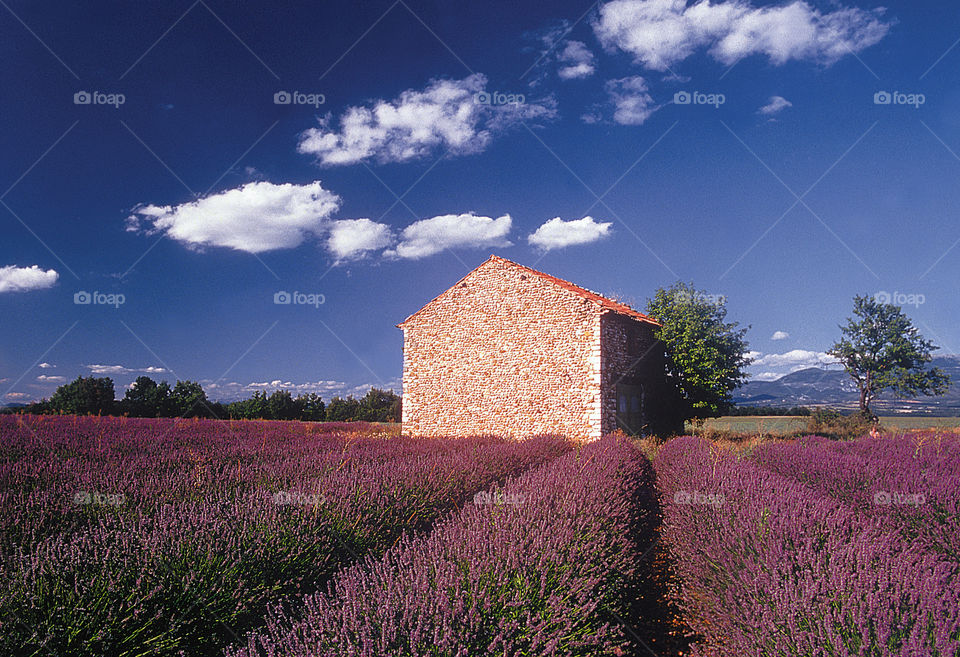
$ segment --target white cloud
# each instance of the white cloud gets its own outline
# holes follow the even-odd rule
[[[545,222],[533,233],[528,236],[528,242],[532,245],[545,251],[562,248],[573,245],[585,244],[599,240],[609,235],[611,222],[597,222],[593,217],[587,216],[577,220],[563,221],[559,216]]]
[[[270,381],[244,383],[234,382],[226,382],[216,383],[209,380],[202,380],[201,383],[211,399],[227,401],[248,398],[256,392],[263,392],[269,394],[277,390],[286,390],[295,396],[301,394],[318,394],[328,401],[335,396],[345,397],[351,395],[357,397],[365,395],[372,387],[400,392],[402,384],[400,378],[378,383],[367,383],[356,385],[334,380],[296,383],[287,380],[275,379]]]
[[[329,237],[326,242],[327,249],[335,256],[338,261],[359,257],[371,251],[391,246],[395,240],[389,225],[374,222],[366,218],[334,221],[331,225]]]
[[[615,107],[613,118],[616,123],[624,125],[641,125],[658,109],[649,93],[645,80],[638,75],[624,78],[611,80],[606,83],[605,87],[611,102]]]
[[[381,163],[400,162],[421,158],[439,150],[458,155],[477,153],[484,150],[495,135],[525,120],[554,118],[556,114],[555,102],[551,99],[535,102],[499,102],[486,91],[487,78],[478,72],[461,80],[432,80],[424,90],[407,89],[392,101],[374,100],[371,106],[351,106],[340,117],[339,126],[334,126],[331,115],[321,118],[319,127],[310,128],[301,133],[298,152],[317,156],[320,164],[328,166],[356,164],[362,161],[375,160]]]
[[[594,55],[582,41],[570,40],[557,57],[561,66],[558,70],[558,76],[565,80],[589,77],[595,72]]]
[[[766,354],[755,360],[751,365],[771,368],[786,367],[792,371],[812,367],[818,367],[837,364],[836,359],[824,352],[796,349],[780,354]]]
[[[761,372],[763,373],[753,374],[752,373],[751,378],[761,381],[771,381],[776,380],[784,376],[784,373],[772,372]]]
[[[199,248],[208,246],[225,247],[252,253],[296,247],[310,234],[319,235],[327,229],[329,216],[340,207],[340,196],[322,188],[320,181],[301,185],[286,183],[253,182],[190,202],[174,206],[138,205],[127,219],[127,231],[145,231],[149,234],[161,233],[190,247]]]
[[[49,383],[58,383],[66,381],[66,377],[62,376],[54,376],[40,375],[36,377],[38,381]]]
[[[165,368],[156,367],[136,368],[130,368],[120,365],[109,365],[96,364],[84,366],[94,374],[104,375],[109,374],[114,375],[136,373],[158,374],[168,372]]]
[[[772,335],[770,339],[776,341],[783,340],[789,338],[789,333],[784,331],[776,330]]]
[[[9,292],[23,292],[51,288],[59,278],[59,274],[54,270],[42,270],[39,266],[35,265],[28,267],[8,266],[0,267],[0,293]]]
[[[55,368],[56,366],[46,362],[42,362],[37,366],[43,369]]]
[[[772,115],[778,113],[788,107],[792,107],[792,103],[781,96],[775,96],[770,97],[768,103],[759,109],[758,112],[765,115]]]
[[[703,47],[715,59],[728,66],[742,58],[756,54],[766,55],[774,65],[779,65],[791,60],[806,60],[829,65],[848,54],[856,53],[880,41],[892,25],[881,21],[883,9],[867,11],[856,8],[839,8],[832,12],[822,13],[802,0],[783,5],[756,7],[746,0],[730,0],[713,3],[704,0],[688,6],[686,0],[614,0],[601,7],[593,25],[596,36],[607,50],[619,49],[632,55],[637,62],[650,69],[665,71]]]
[[[413,259],[417,259],[432,255],[446,249],[462,247],[471,248],[490,246],[504,247],[513,245],[507,238],[513,221],[509,214],[494,219],[490,217],[478,216],[473,213],[466,213],[457,215],[451,214],[438,216],[417,221],[405,228],[401,233],[400,241],[394,249],[384,252],[386,256]]]

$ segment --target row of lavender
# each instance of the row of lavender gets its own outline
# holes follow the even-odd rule
[[[426,530],[440,517],[487,487],[570,450],[566,442],[546,437],[518,444],[485,437],[469,440],[376,438],[299,423],[133,420],[122,418],[6,418],[0,418],[0,654],[142,655],[211,654],[260,624],[268,605],[321,588],[337,570],[367,554],[380,555],[406,531]]]
[[[960,562],[960,439],[935,432],[923,432],[901,437],[885,437],[839,442],[811,436],[794,442],[773,443],[762,446],[754,452],[753,459],[765,468],[800,481],[815,490],[849,505],[862,513],[880,518],[906,538],[920,542],[931,551],[943,553]]]
[[[326,591],[305,598],[302,610],[275,610],[266,632],[255,634],[226,653],[231,657],[302,657],[331,654],[370,657],[382,655],[564,655],[619,654],[631,644],[621,620],[627,616],[626,584],[633,578],[639,557],[633,532],[651,508],[642,499],[652,491],[652,467],[630,443],[610,437],[510,480],[501,490],[489,491],[436,527],[430,535],[407,538],[379,559],[369,558],[337,575]]]
[[[888,445],[830,445],[818,442],[761,448],[754,462],[698,438],[685,437],[672,440],[659,451],[654,463],[664,508],[663,535],[674,555],[681,582],[680,601],[688,618],[704,639],[695,649],[700,655],[895,655],[954,656],[960,653],[960,572],[957,561],[946,550],[939,530],[903,531],[897,515],[868,508],[857,486],[886,486],[889,493],[901,485],[916,490],[898,477],[913,468],[912,455]],[[944,510],[960,491],[948,474],[960,465],[955,444],[933,456],[928,453],[914,474],[928,478],[931,502]],[[943,477],[953,489],[931,487]],[[856,463],[836,458],[844,454],[864,459]],[[935,522],[934,513],[922,522]]]

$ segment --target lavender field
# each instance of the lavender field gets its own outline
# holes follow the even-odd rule
[[[664,506],[663,535],[674,555],[681,582],[679,597],[687,619],[703,638],[694,648],[694,655],[897,655],[952,656],[960,654],[960,563],[957,550],[958,530],[957,498],[960,493],[960,440],[932,433],[903,437],[865,438],[844,444],[814,437],[762,445],[748,458],[695,437],[678,438],[666,444],[654,459]]]
[[[697,438],[677,438],[658,448],[652,462],[627,438],[613,436],[580,447],[552,436],[517,442],[488,437],[465,439],[403,438],[376,425],[36,416],[0,417],[0,655],[223,655],[227,657],[298,657],[310,655],[780,655],[960,655],[960,569],[957,495],[960,490],[960,438],[935,433],[837,442],[815,437],[763,443],[746,455]]]

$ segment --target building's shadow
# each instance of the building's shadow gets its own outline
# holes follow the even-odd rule
[[[673,600],[677,590],[678,582],[672,558],[665,542],[661,540],[660,529],[663,519],[659,495],[654,485],[654,476],[651,467],[648,484],[638,497],[638,508],[646,510],[638,518],[634,528],[634,536],[640,557],[635,574],[627,588],[625,601],[628,617],[622,619],[626,627],[625,632],[632,645],[632,650],[627,654],[646,657],[677,657],[690,655],[690,645],[700,639],[685,622],[681,611]]]

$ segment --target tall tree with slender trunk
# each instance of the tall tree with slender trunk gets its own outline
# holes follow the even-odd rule
[[[941,369],[926,367],[932,359],[931,353],[940,348],[924,338],[899,306],[881,302],[870,296],[855,296],[854,301],[854,317],[848,318],[846,326],[840,326],[843,336],[828,353],[837,358],[858,387],[860,413],[871,416],[870,405],[881,391],[891,389],[900,397],[914,397],[921,394],[931,396],[945,394],[951,380]]]

